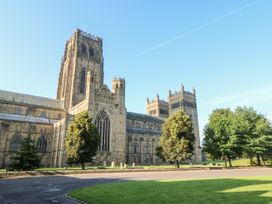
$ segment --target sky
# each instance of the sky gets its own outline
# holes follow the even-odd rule
[[[57,82],[65,44],[75,30],[79,28],[89,33],[103,38],[105,84],[111,87],[112,78],[117,76],[126,78],[126,106],[129,111],[141,113],[145,113],[145,105],[147,96],[152,100],[158,93],[162,99],[167,99],[168,90],[178,91],[183,82],[186,90],[196,89],[200,130],[201,134],[210,114],[214,109],[229,107],[234,109],[238,106],[251,106],[259,112],[272,119],[271,103],[272,99],[272,39],[272,1],[266,0],[154,0],[147,1],[143,0],[100,0],[56,1],[52,0],[42,1],[28,0],[24,1],[0,0],[0,89],[52,98],[56,98]]]

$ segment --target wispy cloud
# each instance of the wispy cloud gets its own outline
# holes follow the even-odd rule
[[[216,106],[220,106],[224,105],[226,106],[233,107],[245,105],[252,105],[261,103],[267,101],[271,101],[272,99],[272,85],[267,85],[263,87],[260,87],[245,91],[232,94],[229,94],[223,95],[204,101],[204,104],[209,105]]]
[[[142,56],[151,52],[158,49],[168,45],[183,38],[196,32],[205,28],[222,20],[227,17],[229,17],[247,8],[252,6],[261,0],[255,0],[243,6],[233,10],[208,22],[194,28],[173,38],[171,39],[154,46],[140,53],[139,56]]]

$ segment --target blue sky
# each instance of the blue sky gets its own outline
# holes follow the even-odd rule
[[[200,129],[206,124],[209,115],[214,108],[229,107],[234,108],[239,105],[251,106],[272,119],[271,103],[272,99],[272,59],[271,55],[272,51],[272,0],[178,0],[164,1],[160,0],[146,1],[118,0],[98,1],[11,1],[0,1],[0,68],[1,72],[0,89],[55,98],[58,76],[65,43],[77,28],[102,37],[104,42],[105,74],[105,83],[111,88],[111,81],[114,76],[123,76],[126,80],[126,106],[129,111],[145,113],[145,97],[154,98],[158,92],[161,98],[166,98],[169,90],[178,90],[182,82],[187,90],[196,89],[198,104]]]

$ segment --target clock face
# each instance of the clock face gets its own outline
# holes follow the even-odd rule
[[[89,54],[92,58],[94,55],[94,49],[91,47],[89,47]]]

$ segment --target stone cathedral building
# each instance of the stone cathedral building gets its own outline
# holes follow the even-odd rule
[[[201,154],[199,146],[199,136],[195,90],[192,93],[184,91],[183,87],[179,92],[173,93],[169,92],[168,102],[160,100],[158,96],[156,100],[150,101],[147,98],[147,111],[148,115],[128,112],[125,105],[125,80],[121,78],[113,78],[111,91],[104,83],[103,48],[101,38],[91,35],[80,30],[76,30],[66,44],[64,55],[62,60],[58,83],[57,98],[53,99],[5,91],[0,91],[0,167],[4,167],[10,163],[10,159],[14,153],[19,147],[23,138],[29,134],[36,144],[37,150],[42,159],[42,166],[65,166],[66,163],[64,143],[69,124],[73,121],[75,114],[84,111],[89,113],[101,136],[101,142],[96,160],[98,163],[106,161],[108,164],[112,161],[131,164],[133,161],[137,164],[157,164],[161,162],[155,155],[155,149],[158,144],[159,138],[161,134],[161,126],[167,116],[180,109],[184,109],[193,119],[196,142],[195,154],[191,161],[197,162],[201,162]]]

